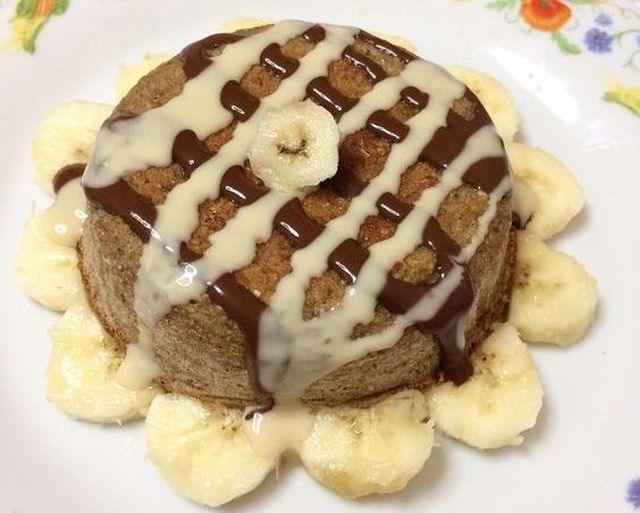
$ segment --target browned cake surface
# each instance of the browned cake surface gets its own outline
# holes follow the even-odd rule
[[[255,391],[249,381],[243,331],[205,294],[198,300],[176,307],[155,327],[155,352],[162,371],[160,381],[168,390],[235,406],[263,403],[269,398]],[[133,307],[133,289],[143,244],[123,221],[93,205],[79,245],[80,267],[91,305],[106,328],[122,349],[137,338],[136,316]],[[440,350],[436,339],[411,326],[393,348],[367,355],[328,374],[307,389],[302,400],[311,404],[361,403],[403,387],[427,387],[432,381],[439,364]],[[501,318],[510,293],[515,240],[510,234],[512,218],[509,198],[501,201],[486,238],[469,265],[476,300],[467,321],[467,339],[474,345],[482,340],[492,323]],[[280,280],[291,270],[290,259],[295,249],[284,236],[274,230],[270,238],[259,245],[253,262],[235,273],[239,282],[267,304]],[[181,92],[186,79],[180,57],[175,57],[143,78],[115,109],[117,113],[138,114],[163,104]],[[448,194],[436,217],[446,233],[461,246],[469,242],[476,231],[478,218],[485,210],[488,199],[486,193],[465,185]],[[380,173],[392,146],[388,141],[365,128],[347,136],[340,145],[340,164],[366,183]],[[170,190],[187,176],[177,163],[169,167],[140,170],[124,178],[130,186],[154,204],[161,204]],[[199,224],[186,245],[198,254],[209,248],[209,235],[221,229],[237,213],[237,207],[225,197],[206,201],[199,206]],[[346,285],[333,270],[311,279],[304,304],[304,319],[310,319],[340,304]],[[341,196],[326,182],[302,200],[305,213],[323,225],[346,212],[350,199]],[[374,87],[365,73],[343,59],[331,63],[328,74],[330,84],[347,97],[358,98]],[[415,284],[432,281],[436,262],[434,251],[422,246],[392,268],[392,276]],[[424,189],[437,184],[441,173],[426,163],[419,162],[404,172],[396,197],[411,205]],[[240,82],[242,87],[258,99],[272,93],[281,81],[267,69],[256,64]],[[397,225],[381,216],[370,216],[361,227],[357,240],[364,248],[393,235]],[[361,41],[354,44],[360,52],[370,57],[389,74],[399,74],[404,64]],[[393,314],[378,305],[373,323],[355,328],[352,339],[378,332],[393,322]],[[210,150],[222,151],[232,135],[236,122],[204,140]],[[296,38],[281,47],[287,57],[300,58],[314,46],[303,38]],[[388,113],[401,122],[415,115],[419,109],[400,101]],[[478,104],[464,99],[453,105],[458,113],[470,119],[478,114]],[[246,174],[258,183],[246,161]]]

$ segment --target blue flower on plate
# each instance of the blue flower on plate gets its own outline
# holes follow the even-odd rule
[[[589,51],[596,53],[607,53],[612,51],[611,44],[611,37],[606,32],[594,27],[586,32],[584,38],[584,42]]]
[[[634,509],[640,509],[640,479],[635,479],[630,482],[627,489],[627,494],[626,501],[633,505]]]
[[[603,12],[603,13],[598,14],[594,20],[596,24],[603,27],[607,27],[612,25],[613,21],[611,17],[607,14]]]
[[[636,37],[636,42],[639,47],[640,47],[640,35],[639,33]]]

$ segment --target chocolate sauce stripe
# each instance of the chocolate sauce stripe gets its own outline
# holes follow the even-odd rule
[[[191,130],[183,130],[176,135],[172,147],[172,161],[180,165],[187,177],[190,177],[194,170],[216,154],[209,150],[205,144],[199,140],[196,134]]]
[[[132,230],[145,244],[153,233],[153,227],[157,214],[155,205],[135,191],[123,178],[115,183],[106,187],[100,188],[84,187],[85,193],[88,199],[97,203],[108,212],[119,217],[127,223]]]
[[[260,61],[261,65],[271,71],[275,75],[281,79],[287,77],[295,72],[299,66],[299,61],[285,56],[282,51],[280,45],[274,43],[267,46],[262,52],[260,56]]]
[[[380,136],[387,139],[393,143],[400,143],[405,139],[409,132],[409,127],[396,119],[390,114],[382,110],[378,110],[370,115],[366,122],[366,128]]]
[[[260,105],[260,99],[253,96],[243,89],[238,81],[234,80],[230,80],[222,88],[220,100],[224,108],[231,112],[235,119],[241,122],[244,122],[251,118]]]
[[[337,123],[343,114],[351,109],[357,104],[358,100],[347,97],[332,86],[326,76],[314,78],[307,86],[306,91],[307,97],[311,99],[331,113]]]
[[[315,25],[305,31],[305,32],[300,36],[309,42],[313,44],[317,44],[323,40],[324,40],[326,36],[326,32],[324,28],[320,25]]]
[[[231,272],[222,276],[213,283],[207,284],[207,293],[213,303],[219,305],[239,326],[245,337],[246,361],[252,386],[259,391],[263,391],[259,381],[257,363],[259,335],[259,320],[267,305],[243,286],[239,282]]]
[[[439,170],[445,170],[462,152],[468,139],[481,128],[492,122],[477,99],[469,89],[466,89],[462,98],[475,104],[476,111],[473,120],[466,119],[451,108],[447,115],[446,125],[437,129],[432,139],[425,147],[421,153],[419,160],[427,163]]]
[[[229,34],[223,33],[212,35],[189,45],[182,50],[180,57],[183,63],[184,72],[188,79],[193,79],[212,63],[210,56],[206,53],[218,48],[244,39],[244,36],[237,34]]]
[[[84,172],[86,165],[85,163],[76,163],[74,164],[66,165],[56,172],[52,180],[52,184],[55,195],[68,183],[76,179],[81,178]]]
[[[365,31],[361,31],[357,34],[356,38],[361,40],[366,43],[370,44],[380,51],[386,54],[394,57],[406,64],[417,58],[417,56],[406,50],[385,40],[371,34]]]
[[[220,188],[221,196],[225,197],[230,200],[239,208],[249,205],[253,203],[268,193],[270,191],[267,187],[255,184],[247,176],[245,170],[242,166],[236,165],[228,169],[224,174],[221,181]]]
[[[364,71],[370,81],[375,84],[388,76],[384,69],[369,58],[356,50],[351,44],[344,49],[342,56],[349,64],[357,69]]]

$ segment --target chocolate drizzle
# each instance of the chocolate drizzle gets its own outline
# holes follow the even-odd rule
[[[303,38],[309,42],[313,44],[317,44],[323,40],[324,40],[326,36],[326,32],[324,28],[320,25],[315,25],[305,31],[301,36]]]
[[[356,281],[360,270],[369,256],[369,251],[365,249],[354,239],[347,239],[340,244],[330,255],[328,259],[329,267],[335,271],[346,283],[353,285]]]
[[[417,58],[414,54],[402,48],[365,31],[360,31],[356,37],[366,43],[370,44],[383,53],[398,59],[406,64]]]
[[[497,187],[504,177],[508,176],[509,172],[507,163],[503,157],[493,157],[481,160],[473,164],[465,173],[463,177],[463,182],[477,187],[488,194],[492,192]]]
[[[385,193],[380,196],[376,203],[376,206],[380,215],[384,218],[396,223],[402,222],[410,212],[412,210],[412,206],[399,200],[397,197],[390,193]]]
[[[247,173],[243,167],[236,165],[228,169],[223,176],[220,184],[221,195],[232,201],[237,207],[241,207],[249,205],[264,196],[269,191],[266,187],[255,184],[247,177]]]
[[[236,120],[243,122],[248,120],[258,108],[260,103],[259,99],[254,97],[244,90],[237,81],[231,80],[223,86],[220,100],[223,107],[231,112]]]
[[[479,103],[471,91],[467,89],[463,98],[476,106],[475,116],[470,120],[457,113],[454,109],[450,109],[447,116],[446,126],[438,128],[431,140],[424,149],[419,159],[426,162],[439,170],[445,170],[453,160],[461,154],[468,138],[481,128],[491,122],[489,116]]]
[[[471,280],[466,268],[460,283],[449,296],[444,304],[433,318],[418,325],[419,329],[425,333],[434,333],[438,338],[441,350],[441,357],[440,370],[444,379],[452,382],[456,385],[460,385],[469,379],[473,373],[473,368],[470,361],[463,351],[457,344],[457,320],[460,312],[464,312],[471,306],[474,296]]]
[[[409,127],[405,124],[400,122],[388,113],[381,110],[379,110],[370,115],[366,123],[366,127],[378,135],[387,139],[394,143],[398,143],[403,141],[409,133]]]
[[[207,292],[213,303],[219,305],[238,325],[244,334],[247,360],[247,367],[249,371],[249,375],[253,388],[262,391],[258,377],[257,366],[257,354],[259,334],[259,320],[267,305],[240,284],[233,274],[229,273],[222,276],[213,283],[207,285]]]
[[[421,91],[417,88],[413,86],[408,86],[403,88],[400,94],[402,101],[411,106],[420,109],[424,109],[428,105],[429,99],[429,95]]]
[[[330,179],[330,183],[333,189],[340,195],[347,198],[352,198],[358,196],[364,189],[367,185],[367,183],[361,180],[352,173],[352,171],[339,164],[336,174]]]
[[[230,34],[222,33],[212,35],[189,45],[182,50],[180,57],[183,63],[184,73],[188,79],[193,79],[212,63],[210,53],[214,50],[223,46],[234,43],[244,38],[244,37],[238,34]]]
[[[66,165],[56,172],[53,178],[52,183],[53,189],[56,194],[69,182],[76,179],[81,178],[85,170],[86,164],[80,163],[76,163],[74,164]]]
[[[150,237],[153,233],[153,227],[157,214],[156,207],[149,201],[136,192],[124,179],[122,179],[107,187],[99,188],[85,187],[85,193],[88,199],[99,204],[108,212],[119,217],[125,221],[136,235],[145,243],[149,241]]]
[[[279,45],[275,43],[266,47],[260,55],[260,61],[261,65],[270,70],[275,75],[280,78],[285,78],[295,72],[299,66],[299,62],[284,55]]]
[[[376,83],[388,76],[384,69],[369,58],[359,52],[352,46],[347,46],[341,56],[349,63],[356,68],[364,71],[371,82]]]
[[[182,168],[187,177],[190,177],[193,171],[213,156],[213,153],[208,149],[204,143],[200,141],[195,133],[191,130],[183,130],[177,134],[174,140],[172,150],[172,157],[173,161],[179,164]]]
[[[327,77],[317,77],[310,82],[306,88],[307,96],[331,113],[336,121],[339,121],[342,115],[356,105],[357,101],[356,99],[349,98],[338,91],[331,85]]]
[[[309,217],[305,212],[299,199],[294,198],[283,206],[276,215],[274,221],[275,228],[288,238],[293,245],[298,248],[302,248],[307,246],[320,235],[324,227]]]

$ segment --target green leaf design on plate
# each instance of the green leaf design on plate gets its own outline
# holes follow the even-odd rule
[[[569,54],[580,54],[582,51],[579,46],[573,43],[568,39],[562,33],[558,31],[554,31],[552,34],[552,39],[557,45],[562,52]]]
[[[42,28],[53,15],[58,16],[63,14],[69,8],[70,0],[19,0],[16,4],[15,13],[10,21],[12,32],[10,39],[0,46],[0,48],[21,48],[28,53],[34,53],[36,48],[36,39]]]
[[[486,8],[494,10],[501,11],[505,9],[511,9],[516,6],[517,0],[491,0],[486,4]]]
[[[60,15],[64,13],[67,9],[69,5],[70,1],[71,0],[56,0],[51,12],[52,15]]]
[[[608,91],[606,91],[602,98],[603,100],[616,103],[625,107],[637,116],[640,116],[640,86],[632,87],[621,84],[613,84]]]

